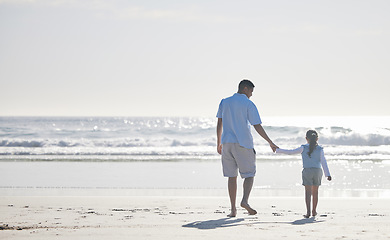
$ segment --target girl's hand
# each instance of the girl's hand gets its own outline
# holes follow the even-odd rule
[[[327,178],[328,181],[331,181],[332,179],[331,175],[330,177],[329,175]]]

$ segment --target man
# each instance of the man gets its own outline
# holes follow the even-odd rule
[[[238,92],[232,96],[224,99],[220,103],[217,115],[218,120],[217,127],[217,152],[222,155],[223,172],[225,177],[228,177],[228,189],[231,206],[231,212],[227,217],[235,217],[237,213],[236,206],[237,180],[238,170],[239,170],[241,177],[245,179],[243,186],[243,197],[240,205],[247,210],[249,215],[253,215],[257,214],[256,210],[252,209],[248,202],[249,195],[252,189],[256,170],[256,153],[253,144],[253,138],[250,131],[250,125],[253,125],[256,131],[267,141],[274,152],[278,148],[267,135],[261,124],[262,123],[257,109],[254,103],[249,99],[252,95],[253,90],[255,86],[250,80],[242,80],[239,84]]]

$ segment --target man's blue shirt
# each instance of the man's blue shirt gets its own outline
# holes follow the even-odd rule
[[[250,149],[254,149],[253,142],[253,138],[251,134],[250,126],[253,125],[262,124],[261,119],[259,114],[257,108],[253,102],[244,94],[235,93],[233,96],[223,99],[220,104],[218,109],[217,118],[222,118],[223,131],[221,140],[222,144],[227,143],[239,143],[243,147]]]

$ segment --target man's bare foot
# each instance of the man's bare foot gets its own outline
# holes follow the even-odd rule
[[[250,205],[246,203],[241,203],[241,207],[242,207],[247,210],[249,215],[256,215],[257,213],[257,211],[250,207]]]
[[[316,211],[312,211],[312,215],[313,217],[317,216],[317,212]]]
[[[237,211],[236,209],[231,209],[231,213],[228,215],[226,216],[229,217],[236,217]]]
[[[305,218],[309,218],[310,216],[310,214],[307,214],[302,216]]]

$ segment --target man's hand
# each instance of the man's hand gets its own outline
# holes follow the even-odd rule
[[[270,138],[268,136],[263,128],[261,124],[256,124],[258,125],[254,125],[255,130],[257,131],[260,136],[264,138],[264,140],[265,140],[269,143],[271,148],[274,153],[278,147],[279,148],[278,146],[274,144]]]
[[[272,142],[271,141],[270,146],[273,152],[276,152],[276,149],[280,148]]]
[[[328,181],[331,181],[332,179],[331,175],[330,177],[329,175],[327,178]]]
[[[221,156],[222,152],[222,144],[221,144],[217,146],[217,151]]]

